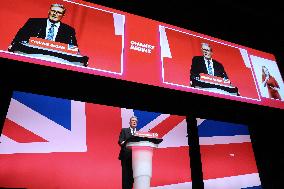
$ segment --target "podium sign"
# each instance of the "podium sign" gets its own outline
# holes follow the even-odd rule
[[[154,138],[158,138],[158,133],[154,133],[146,132],[137,131],[134,135],[135,136],[141,137]]]
[[[31,45],[35,46],[49,49],[54,50],[60,51],[62,52],[74,54],[78,54],[78,47],[63,43],[53,41],[40,38],[35,37],[31,37],[29,40],[29,45]]]
[[[230,86],[231,84],[230,85],[230,80],[224,80],[223,78],[219,77],[206,74],[202,73],[200,73],[200,80],[206,82],[208,82],[214,84],[225,86]]]
[[[193,80],[192,81],[192,86],[196,88],[203,89],[209,91],[215,92],[221,94],[235,95],[238,96],[240,95],[237,87],[233,86],[230,81],[231,80],[224,80],[223,78],[206,74],[203,73],[199,74],[200,77]]]

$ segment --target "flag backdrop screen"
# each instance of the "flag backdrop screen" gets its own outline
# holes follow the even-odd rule
[[[187,125],[185,116],[172,115],[121,108],[77,101],[16,91],[12,96],[0,139],[0,187],[14,188],[45,189],[99,188],[112,189],[120,189],[122,180],[120,160],[118,158],[120,148],[118,144],[118,139],[121,128],[129,127],[129,118],[134,115],[138,117],[139,121],[137,128],[140,131],[148,131],[158,133],[163,142],[154,150],[151,189],[167,189],[192,188],[189,152],[187,133]]]
[[[13,60],[19,60],[40,65],[92,74],[130,81],[199,94],[278,108],[284,109],[284,84],[274,55],[229,42],[192,31],[109,8],[79,0],[44,0],[40,1],[34,0],[28,0],[22,1],[12,0],[1,2],[0,13],[0,37],[0,57]],[[30,27],[33,29],[27,29],[19,35],[20,28],[28,28],[27,21],[33,18],[47,19],[49,7],[54,3],[59,3],[65,5],[66,11],[61,21],[74,29],[76,34],[71,39],[72,44],[76,36],[77,47],[69,47],[61,52],[65,48],[64,44],[51,44],[45,39],[36,40],[45,35],[45,28]],[[202,56],[201,43],[206,43],[210,45],[213,51],[213,59],[222,64],[231,84],[220,87],[217,83],[218,88],[195,88],[190,80],[191,70],[193,63],[193,57]],[[25,36],[25,40],[21,44],[28,48],[28,52],[9,51],[16,37],[14,36]],[[87,65],[74,64],[81,56],[88,57]],[[265,81],[264,70],[274,77]],[[222,80],[214,78],[207,78],[205,84],[214,80],[222,83]],[[70,61],[65,60],[66,57],[72,57]],[[41,49],[40,53],[36,53],[36,49]],[[227,89],[235,91],[227,93]],[[57,35],[61,32],[59,27]],[[80,50],[74,52],[74,48]],[[46,50],[50,52],[45,54]]]
[[[221,189],[262,189],[258,171],[248,128],[246,125],[225,122],[202,119],[197,119],[202,167],[204,185],[204,189],[212,189],[216,188]]]

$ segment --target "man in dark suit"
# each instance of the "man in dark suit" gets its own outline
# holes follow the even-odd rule
[[[61,20],[65,14],[66,10],[64,6],[59,4],[52,4],[48,13],[48,18],[30,18],[24,25],[17,33],[8,49],[9,51],[13,52],[18,51],[17,44],[22,43],[28,43],[30,37],[36,37],[50,40],[67,44],[74,46],[78,46],[76,38],[75,29],[70,26],[61,22]]]
[[[213,89],[213,91],[226,94],[231,93],[229,94],[240,96],[240,94],[237,87],[233,86],[226,73],[224,68],[222,64],[212,58],[212,49],[210,45],[206,43],[201,43],[201,48],[203,55],[204,56],[197,56],[193,57],[192,62],[190,73],[190,85],[193,87],[198,88],[209,89]],[[201,73],[222,78],[224,82],[229,84],[229,86],[224,86],[217,84],[205,82],[200,81],[200,75]]]
[[[210,45],[206,43],[202,43],[201,45],[201,49],[203,54],[203,56],[197,56],[193,57],[192,62],[190,73],[190,79],[192,88],[193,87],[195,87],[197,82],[200,78],[200,75],[198,74],[202,73],[206,74],[223,78],[225,80],[229,80],[229,79],[222,64],[212,58],[212,49]]]
[[[138,121],[137,117],[133,116],[132,116],[129,123],[130,127],[128,128],[122,128],[121,132],[120,132],[118,144],[120,145],[121,149],[119,155],[119,159],[121,160],[122,172],[122,189],[132,189],[134,181],[133,177],[132,162],[132,153],[131,149],[127,148],[126,145],[126,140],[130,138],[136,132],[136,128]]]

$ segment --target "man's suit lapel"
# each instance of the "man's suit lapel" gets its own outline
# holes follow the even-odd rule
[[[220,67],[220,63],[214,60],[213,59],[213,63],[214,75],[217,76],[222,76],[222,72]]]
[[[62,33],[65,33],[61,30],[63,30],[63,26],[62,25],[64,24],[60,23],[60,27],[59,25],[58,30],[55,40],[56,41],[61,41],[62,35]],[[66,33],[66,35],[67,35],[67,34]]]
[[[47,20],[46,19],[42,19],[42,20],[38,22],[39,28],[38,26],[38,30],[36,36],[37,37],[45,39],[46,35]]]
[[[127,130],[127,138],[129,138],[132,134],[131,133],[131,129],[129,127]]]
[[[203,57],[202,56],[203,68],[203,73],[204,73],[208,74],[208,70],[207,69],[206,63]]]

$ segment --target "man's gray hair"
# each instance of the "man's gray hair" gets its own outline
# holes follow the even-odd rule
[[[131,119],[135,118],[138,122],[138,117],[134,116],[131,116],[130,119],[131,122]]]
[[[63,12],[65,15],[66,9],[64,6],[65,5],[59,4],[55,3],[57,4],[51,4],[50,8],[55,7],[59,7],[63,9]]]
[[[212,52],[212,48],[210,44],[204,42],[202,43],[201,44],[201,49],[204,45],[205,46],[209,47]]]

